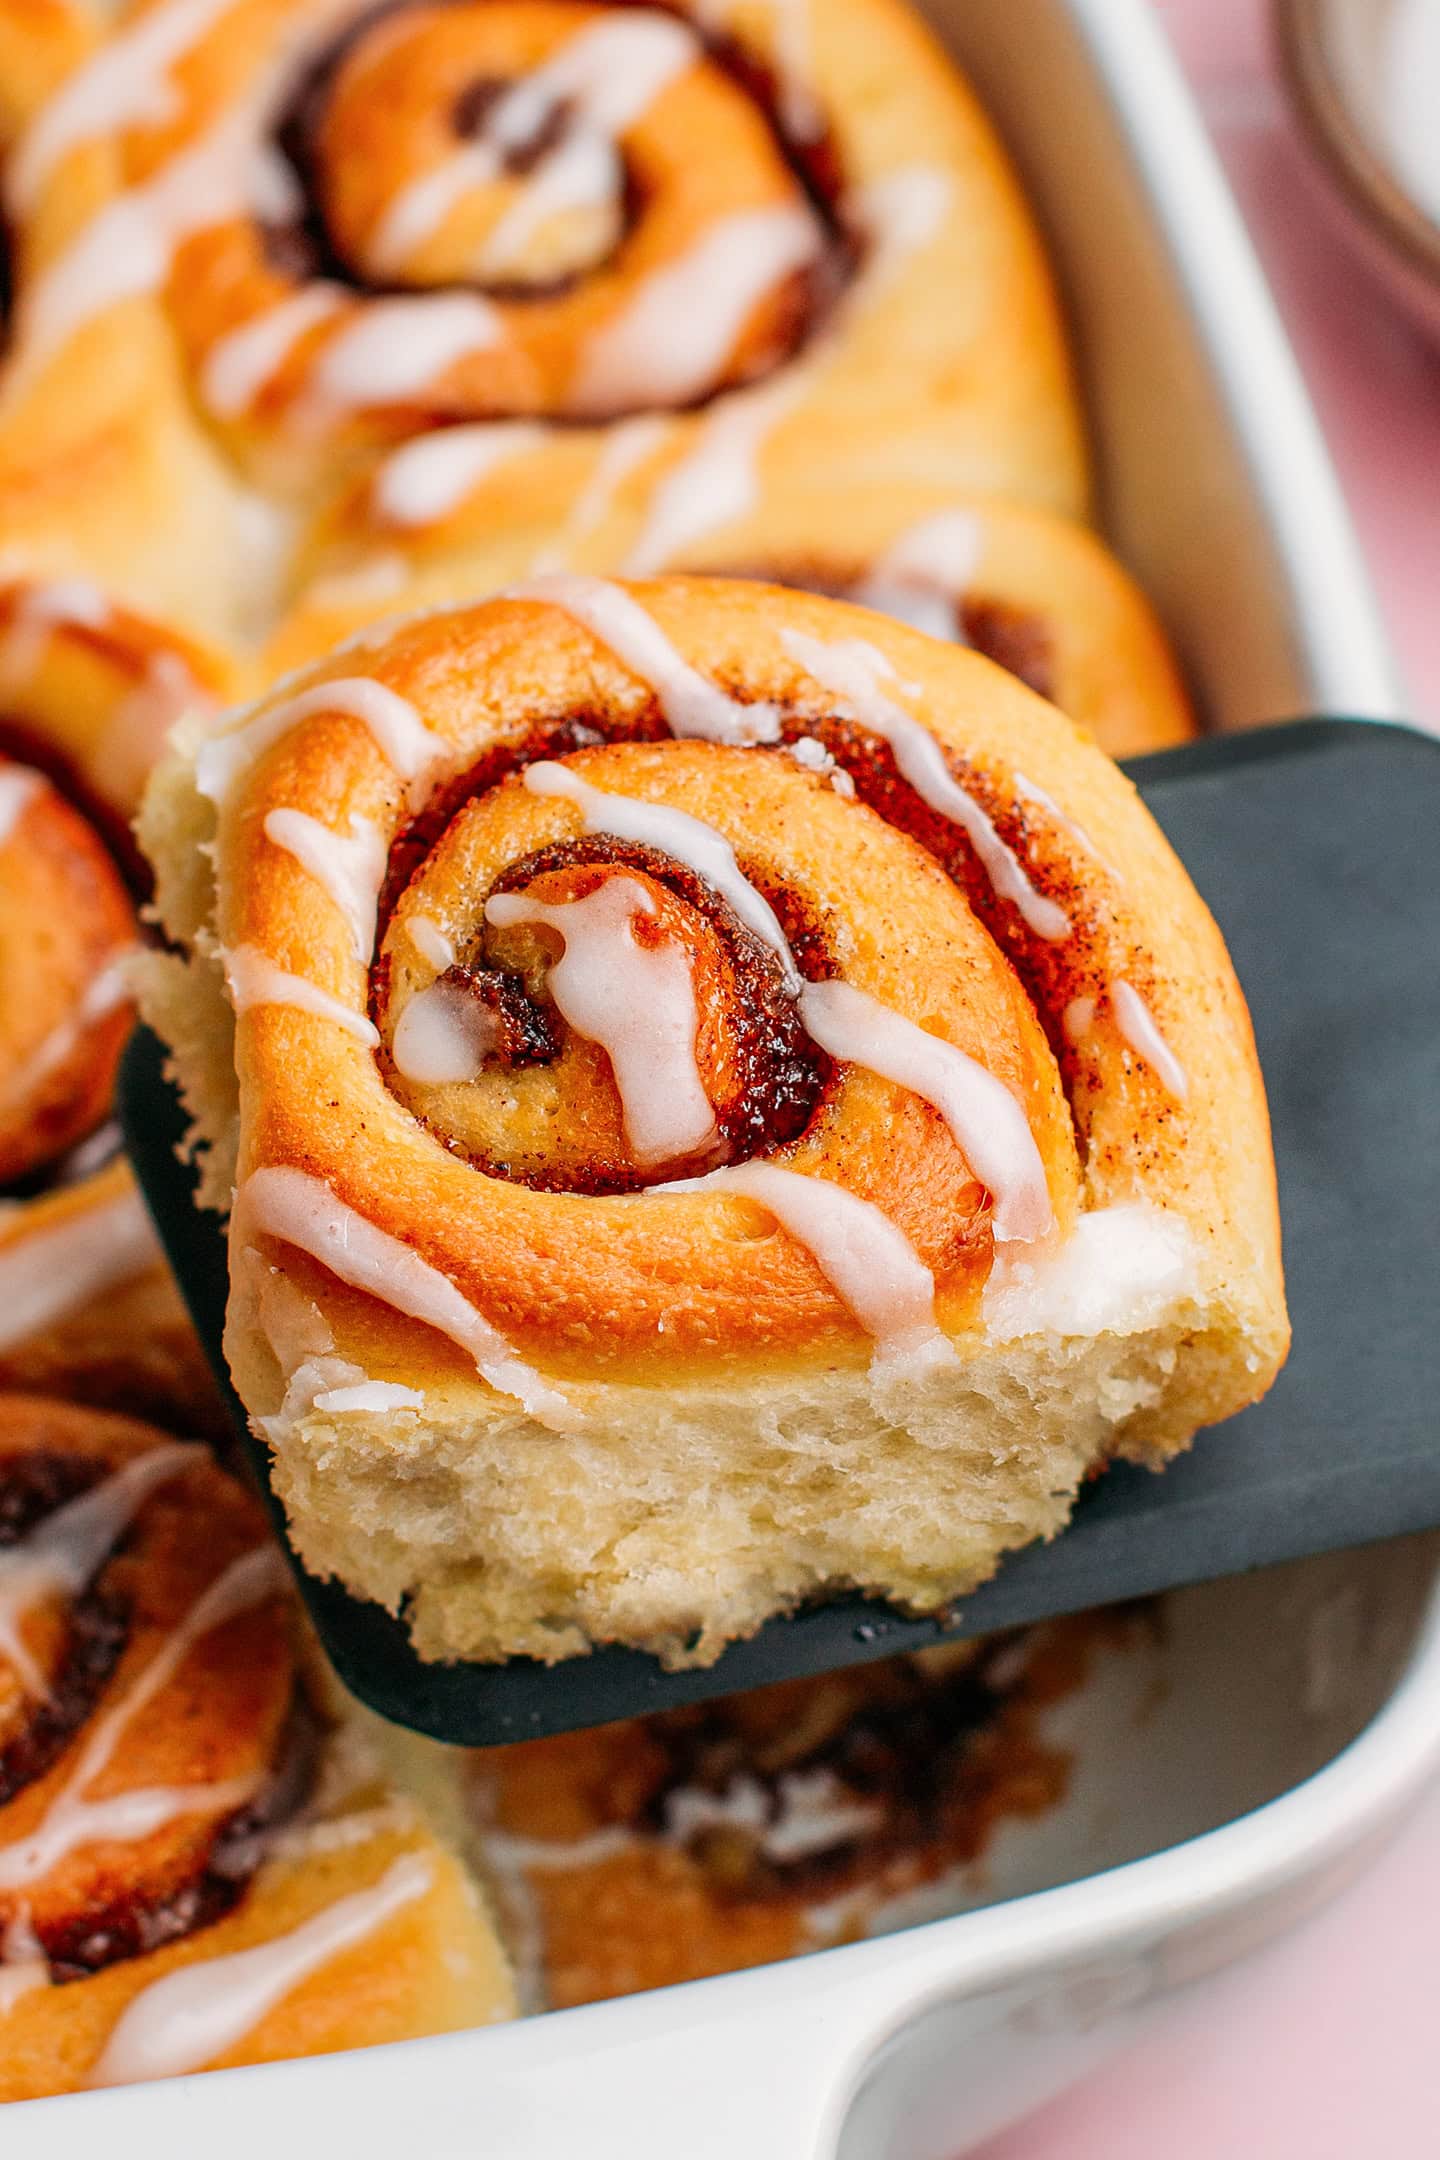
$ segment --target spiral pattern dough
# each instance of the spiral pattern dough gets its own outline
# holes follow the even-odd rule
[[[1166,747],[1194,733],[1194,718],[1163,632],[1141,591],[1095,534],[1049,513],[919,480],[870,484],[842,476],[763,475],[745,443],[721,419],[710,423],[709,439],[685,451],[635,427],[633,462],[576,444],[563,451],[501,429],[476,431],[471,483],[456,496],[453,483],[466,475],[463,455],[440,461],[437,437],[406,445],[345,492],[311,532],[298,601],[271,641],[269,663],[277,673],[319,657],[366,624],[406,609],[468,599],[559,568],[594,574],[618,564],[631,573],[674,571],[753,576],[853,600],[992,658],[1079,722],[1115,758]]]
[[[204,1450],[129,1420],[14,1394],[0,1399],[0,2093],[2,2101],[404,2037],[506,2014],[510,1992],[498,1951],[450,1859],[331,1720],[302,1666],[287,1576],[257,1503],[215,1467]]]
[[[1245,1009],[1215,927],[1126,781],[1072,724],[985,660],[843,603],[750,583],[563,579],[379,632],[178,753],[153,786],[143,823],[167,929],[190,956],[151,964],[148,1009],[176,1047],[219,1200],[235,1187],[229,1353],[309,1563],[407,1612],[427,1654],[561,1654],[610,1638],[697,1658],[806,1593],[848,1581],[928,1608],[982,1580],[1005,1547],[1056,1527],[1084,1471],[1117,1450],[1157,1459],[1265,1387],[1286,1340],[1267,1126]],[[301,1293],[304,1329],[266,1317],[276,1280]]]
[[[71,577],[0,584],[0,1381],[113,1403],[187,1424],[217,1419],[209,1378],[121,1152],[111,1101],[118,1060],[134,1016],[125,973],[139,940],[134,897],[144,872],[127,822],[165,731],[183,709],[214,709],[225,678],[197,648],[112,602],[91,581]]]
[[[517,429],[567,464],[575,444],[627,459],[640,429],[684,453],[703,452],[717,423],[782,468],[827,463],[839,439],[854,470],[879,482],[919,475],[1076,511],[1086,493],[1077,419],[1050,281],[1025,209],[988,125],[928,32],[893,0],[677,8],[556,0],[147,0],[110,29],[23,132],[5,177],[16,248],[15,348],[0,400],[0,499],[11,467],[59,508],[72,501],[63,476],[36,470],[30,445],[73,441],[74,507],[108,560],[128,508],[134,590],[183,620],[240,635],[287,585],[292,533],[378,450],[428,442],[464,479],[479,431]]]

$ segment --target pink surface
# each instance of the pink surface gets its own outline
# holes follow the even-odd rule
[[[1286,112],[1269,58],[1265,0],[1155,0],[1195,86],[1290,330],[1346,490],[1417,719],[1440,730],[1440,609],[1435,590],[1440,561],[1440,348],[1417,331],[1338,235],[1322,197],[1322,186]]]
[[[1353,2160],[1361,2153],[1416,2155],[1437,2151],[1434,1941],[1440,1930],[1440,1794],[1434,1795],[1383,1859],[1335,1906],[1274,1950],[1158,2016],[1122,2057],[985,2151],[984,2160],[1308,2160]],[[1440,730],[1440,358],[1336,239],[1273,82],[1262,0],[1155,0],[1189,69],[1286,316],[1353,509],[1417,718]]]
[[[1157,2017],[1125,2056],[984,2150],[983,2160],[1355,2160],[1372,2155],[1414,2160],[1437,2151],[1434,1939],[1440,1924],[1440,1799],[1437,1794],[1356,1886],[1293,1937]]]

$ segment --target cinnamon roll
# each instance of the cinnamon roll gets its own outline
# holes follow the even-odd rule
[[[510,2013],[510,1986],[495,1938],[454,1860],[307,1690],[288,1580],[257,1503],[221,1473],[202,1449],[124,1419],[28,1397],[0,1397],[0,2100],[22,2099],[192,2070],[325,2052],[487,2021]]]
[[[1073,1762],[1052,1714],[1078,1692],[1099,1654],[1137,1652],[1149,1623],[1137,1610],[1116,1610],[971,1643],[951,1645],[603,1727],[477,1752],[465,1773],[479,1850],[528,2008],[561,2008],[755,1965],[910,1925],[972,1904],[991,1838],[1004,1824],[1041,1818],[1067,1797]]]
[[[138,938],[132,899],[102,839],[76,808],[37,768],[0,757],[0,1384],[44,1387],[182,1418],[211,1399],[208,1378],[120,1148],[110,1106],[117,1062],[133,1018],[124,972]]]
[[[91,25],[85,13],[70,0],[9,0],[0,7],[0,160],[9,154],[26,125],[69,73],[85,59],[91,43]]]
[[[571,576],[376,632],[218,729],[189,728],[151,786],[141,824],[173,953],[147,969],[146,1011],[173,1045],[217,1204],[234,1197],[228,1354],[307,1564],[406,1614],[424,1656],[569,1655],[598,1640],[646,1645],[676,1663],[703,1661],[770,1614],[842,1583],[932,1610],[984,1580],[1006,1549],[1060,1528],[1080,1479],[1117,1452],[1156,1463],[1267,1388],[1287,1345],[1268,1123],[1246,1010],[1217,929],[1125,778],[1071,722],[988,661],[845,603],[753,583],[679,579],[627,585]]]
[[[717,430],[717,455],[677,455],[655,445],[627,471],[575,448],[515,449],[493,460],[456,509],[447,509],[437,438],[401,449],[345,495],[312,534],[300,599],[271,642],[269,665],[278,674],[320,656],[367,623],[406,609],[475,597],[541,571],[677,571],[756,576],[857,601],[985,654],[1082,723],[1115,758],[1167,747],[1195,733],[1194,716],[1163,632],[1142,592],[1094,534],[1048,513],[919,481],[881,486],[811,475],[762,492]]]
[[[163,624],[133,613],[88,577],[68,575],[0,582],[0,748],[49,769],[101,824],[112,849],[133,859],[128,823],[170,727],[189,709],[216,711],[236,693],[235,676],[221,655]]]
[[[785,469],[827,464],[841,441],[851,470],[876,484],[923,477],[1075,510],[1086,492],[1076,410],[1049,276],[1020,193],[988,125],[932,36],[894,0],[677,8],[576,0],[239,0],[223,8],[152,0],[130,11],[39,113],[11,159],[6,191],[18,237],[16,345],[9,381],[12,439],[100,401],[117,419],[129,399],[141,550],[156,546],[146,574],[197,623],[236,600],[217,588],[255,575],[240,559],[238,466],[270,501],[313,507],[355,462],[384,447],[454,430],[456,457],[474,461],[474,428],[541,430],[628,457],[637,423],[698,454],[718,424]],[[155,476],[176,479],[167,516]]]

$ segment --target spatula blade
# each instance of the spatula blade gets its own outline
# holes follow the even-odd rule
[[[990,1583],[941,1620],[912,1620],[851,1596],[773,1622],[704,1671],[668,1675],[646,1654],[611,1648],[549,1668],[521,1658],[500,1666],[422,1664],[398,1619],[296,1569],[309,1612],[342,1680],[385,1717],[457,1744],[488,1745],[602,1722],[1440,1524],[1440,877],[1440,743],[1407,729],[1360,722],[1312,721],[1204,742],[1137,762],[1132,775],[1221,923],[1251,1005],[1274,1125],[1295,1344],[1289,1364],[1264,1402],[1201,1437],[1194,1451],[1159,1476],[1120,1464],[1082,1495],[1070,1527],[1052,1544],[1013,1555]],[[217,1220],[193,1207],[191,1175],[175,1154],[184,1122],[155,1038],[139,1030],[128,1051],[119,1092],[127,1142],[163,1240],[262,1485],[269,1466],[229,1386],[220,1344],[225,1298],[225,1252]]]

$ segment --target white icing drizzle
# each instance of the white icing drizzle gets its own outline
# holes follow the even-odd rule
[[[483,283],[524,276],[530,247],[547,220],[591,211],[596,225],[590,240],[597,254],[608,253],[622,231],[624,167],[612,138],[583,127],[568,130],[550,154],[543,158],[477,250],[471,269]]]
[[[393,1033],[390,1056],[402,1077],[422,1085],[460,1084],[474,1080],[499,1041],[499,1026],[487,1008],[459,985],[437,980],[412,996],[401,1011]]]
[[[314,1407],[328,1414],[383,1412],[398,1408],[425,1408],[424,1394],[403,1384],[368,1380],[318,1391],[313,1398]]]
[[[848,1793],[833,1771],[820,1767],[786,1773],[778,1780],[773,1797],[755,1776],[737,1773],[719,1793],[694,1786],[681,1786],[667,1795],[663,1819],[665,1840],[683,1847],[713,1828],[732,1828],[751,1834],[763,1855],[777,1865],[785,1865],[874,1834],[883,1817],[879,1806]]]
[[[254,1246],[244,1246],[235,1255],[232,1270],[237,1291],[243,1286],[253,1301],[259,1328],[282,1370],[289,1371],[304,1360],[334,1351],[333,1332],[317,1305],[297,1289],[285,1274],[265,1260]]]
[[[264,821],[265,838],[292,856],[310,873],[345,919],[357,960],[367,964],[373,951],[378,900],[387,860],[386,838],[377,824],[352,812],[349,834],[342,834],[307,813],[285,807],[269,810]]]
[[[485,1860],[499,1863],[505,1872],[515,1869],[531,1872],[560,1872],[602,1864],[634,1850],[638,1842],[635,1833],[622,1824],[610,1824],[575,1839],[555,1840],[529,1837],[488,1828],[483,1839]]]
[[[13,689],[28,687],[44,659],[54,631],[72,627],[102,632],[111,620],[111,605],[102,590],[86,578],[71,577],[26,585],[13,599],[10,621],[0,641],[0,682]]]
[[[935,235],[949,203],[951,181],[942,171],[920,167],[886,175],[859,191],[848,206],[854,220],[871,234],[870,252],[837,312],[836,322],[805,358],[796,360],[766,384],[740,389],[717,403],[699,426],[688,454],[662,478],[655,492],[648,521],[625,564],[629,574],[644,575],[672,564],[682,549],[725,523],[746,515],[758,495],[757,465],[766,436],[798,400],[811,377],[823,366],[839,323],[876,303],[909,255]],[[804,0],[778,0],[778,6],[794,10]],[[944,634],[955,637],[953,624],[946,622]],[[885,612],[902,614],[901,608],[886,604]],[[934,616],[916,626],[933,629]]]
[[[0,1888],[14,1890],[41,1879],[77,1849],[100,1842],[139,1842],[175,1818],[196,1813],[223,1813],[246,1802],[256,1789],[257,1775],[185,1786],[125,1789],[96,1798],[87,1797],[88,1790],[109,1766],[125,1729],[180,1668],[195,1645],[209,1633],[257,1605],[286,1593],[289,1578],[276,1548],[264,1544],[238,1557],[213,1581],[153,1654],[116,1705],[94,1720],[78,1752],[74,1768],[36,1828],[28,1836],[0,1848]]]
[[[515,1397],[533,1418],[553,1429],[564,1430],[576,1423],[574,1407],[519,1356],[451,1281],[412,1247],[385,1232],[342,1201],[324,1180],[290,1166],[267,1166],[252,1172],[237,1197],[236,1214],[245,1231],[257,1230],[286,1241],[318,1261],[342,1282],[441,1332],[473,1358],[480,1373],[497,1391]]]
[[[561,762],[543,759],[524,769],[524,785],[535,795],[566,800],[578,808],[587,833],[602,833],[655,848],[684,863],[701,875],[727,900],[738,916],[779,958],[787,989],[792,995],[800,989],[801,977],[780,924],[769,904],[739,869],[732,846],[715,827],[682,811],[591,786]]]
[[[403,782],[417,781],[436,760],[446,755],[450,746],[427,729],[414,705],[371,677],[333,678],[268,706],[237,727],[208,736],[198,747],[195,760],[195,784],[200,794],[221,805],[238,777],[303,721],[319,714],[338,713],[364,724]]]
[[[115,953],[84,988],[69,1013],[46,1036],[25,1061],[0,1083],[0,1100],[23,1101],[34,1094],[55,1070],[65,1064],[88,1032],[130,1000],[127,969],[133,947]]]
[[[880,682],[894,680],[894,669],[878,648],[859,638],[828,642],[790,628],[781,631],[784,646],[816,682],[845,699],[858,723],[889,742],[900,774],[931,808],[961,826],[997,898],[1013,902],[1031,932],[1050,941],[1066,937],[1070,921],[1059,905],[1038,892],[988,816],[953,777],[937,738],[882,690]]]
[[[299,339],[309,330],[334,315],[343,304],[341,289],[318,281],[299,288],[216,341],[207,354],[200,375],[200,392],[209,409],[223,419],[234,419],[250,409],[264,386],[273,378]]]
[[[1066,1040],[1073,1047],[1078,1047],[1089,1037],[1096,1013],[1096,1000],[1093,996],[1081,995],[1069,1000],[1063,1010],[1061,1018],[1062,1030]]]
[[[983,553],[985,536],[983,519],[969,508],[953,508],[938,513],[905,530],[883,551],[876,564],[875,575],[883,581],[929,580],[951,593],[962,593],[972,583]]]
[[[234,4],[236,0],[170,0],[144,13],[116,33],[48,99],[14,151],[6,181],[11,204],[18,214],[29,211],[49,174],[72,149],[97,136],[135,125],[162,125],[174,116],[178,99],[167,75],[176,61]]]
[[[855,224],[869,236],[869,252],[848,299],[850,306],[873,304],[912,256],[939,234],[954,193],[951,175],[937,167],[917,166],[894,169],[863,184],[846,199],[847,222]]]
[[[958,636],[959,618],[954,601],[944,592],[915,583],[885,582],[873,573],[844,595],[855,604],[874,610],[942,642],[964,643],[963,637]]]
[[[27,1901],[16,1901],[11,1916],[0,1937],[0,1965],[21,1964],[38,1960],[48,1967],[43,1944],[34,1928],[31,1907]]]
[[[55,1222],[0,1242],[0,1351],[8,1350],[160,1263],[161,1254],[148,1213],[137,1191],[127,1188],[102,1205],[78,1206]]]
[[[869,574],[852,590],[851,598],[949,643],[965,641],[958,607],[975,574],[985,544],[982,519],[971,510],[958,508],[940,512],[903,532],[878,558]]]
[[[848,799],[853,799],[856,793],[853,779],[816,737],[803,736],[795,739],[784,746],[786,754],[808,772],[826,779],[832,791]]]
[[[921,1096],[941,1113],[973,1172],[994,1194],[993,1234],[998,1241],[1035,1239],[1046,1235],[1054,1223],[1043,1164],[1023,1108],[1008,1088],[964,1052],[910,1022],[857,987],[839,980],[804,984],[780,925],[763,897],[738,868],[732,847],[714,827],[683,812],[594,788],[563,764],[546,760],[526,768],[524,783],[535,794],[571,801],[580,811],[587,831],[606,833],[660,849],[704,876],[778,957],[808,1033],[829,1055],[867,1068]]]
[[[346,610],[355,607],[370,608],[377,602],[393,599],[405,591],[410,579],[410,570],[405,556],[395,548],[371,555],[352,566],[323,574],[313,579],[306,588],[306,602],[310,607]]]
[[[48,784],[43,776],[28,766],[0,766],[0,847],[5,846],[31,802],[44,792]]]
[[[305,404],[307,417],[324,424],[358,408],[398,404],[418,396],[458,361],[503,342],[506,332],[501,312],[477,293],[437,292],[411,297],[394,296],[368,300],[318,354]]]
[[[816,140],[823,132],[824,116],[813,86],[813,71],[809,21],[810,0],[771,0],[771,13],[774,29],[773,61],[779,89],[779,115],[784,128],[802,143]]]
[[[434,1882],[433,1865],[416,1853],[399,1856],[374,1886],[341,1897],[283,1935],[238,1952],[190,1964],[155,1981],[134,1996],[115,2025],[87,2081],[91,2087],[115,2086],[194,2071],[236,2047],[287,1995],[345,1951],[365,1941],[390,1919],[428,1893]]]
[[[0,1963],[0,2019],[5,2018],[25,1996],[50,1984],[50,1973],[48,1960],[41,1956],[12,1962],[7,1959]]]
[[[993,1194],[992,1234],[997,1241],[1031,1241],[1048,1235],[1054,1221],[1042,1159],[1021,1104],[1006,1086],[969,1055],[893,1011],[853,984],[833,980],[806,984],[800,994],[800,1012],[809,1034],[830,1056],[859,1065],[917,1094],[940,1113],[972,1171]]]
[[[563,573],[529,580],[508,589],[504,598],[533,600],[555,606],[581,624],[654,693],[667,726],[675,736],[745,746],[776,740],[780,728],[776,708],[766,703],[739,704],[698,673],[683,657],[647,611],[623,588],[597,577]]]
[[[238,1016],[260,1007],[276,1006],[299,1010],[334,1023],[368,1048],[376,1048],[381,1040],[373,1023],[367,1017],[306,978],[282,969],[257,947],[246,944],[229,950],[224,956],[225,979],[233,1009]]]
[[[472,189],[487,185],[499,172],[499,158],[488,145],[466,142],[440,164],[419,174],[391,199],[375,231],[370,235],[364,251],[374,275],[385,278],[403,267],[416,248],[433,235],[458,202]]]
[[[633,927],[637,917],[654,917],[654,905],[646,889],[631,877],[608,877],[585,897],[548,905],[521,893],[494,894],[486,904],[486,920],[498,927],[538,924],[560,933],[566,949],[549,970],[546,988],[567,1024],[603,1049],[611,1064],[629,1146],[637,1162],[649,1166],[690,1156],[714,1138],[716,1124],[695,1056],[698,1016],[691,962],[684,948],[666,936],[653,946],[638,943]]]
[[[379,275],[390,275],[405,265],[417,247],[436,232],[453,207],[469,190],[490,184],[503,173],[507,155],[532,141],[552,115],[563,108],[566,126],[557,146],[539,161],[515,207],[526,206],[520,230],[544,213],[526,203],[531,195],[556,200],[553,168],[566,168],[565,185],[578,185],[578,176],[565,154],[578,140],[586,145],[587,181],[599,178],[618,194],[622,175],[613,140],[639,119],[663,90],[698,59],[700,49],[691,31],[682,23],[636,10],[616,9],[612,17],[583,29],[542,64],[513,82],[486,113],[479,133],[440,166],[420,176],[393,199],[367,250]]]
[[[1180,1300],[1194,1291],[1195,1246],[1188,1222],[1177,1214],[1143,1202],[1121,1204],[1081,1214],[1068,1238],[1041,1247],[1013,1248],[998,1254],[983,1295],[982,1312],[987,1334],[996,1343],[1042,1334],[1087,1338],[1102,1334],[1140,1332],[1166,1319]]]
[[[721,1168],[701,1178],[648,1188],[654,1194],[729,1192],[750,1199],[766,1209],[810,1254],[834,1291],[861,1327],[874,1339],[877,1364],[925,1366],[954,1355],[934,1316],[934,1278],[901,1230],[876,1205],[828,1180],[786,1170],[772,1163],[755,1160]]]
[[[776,78],[778,115],[785,132],[802,143],[814,140],[824,129],[824,116],[814,90],[808,12],[809,0],[768,0],[774,39],[765,57]],[[732,0],[688,0],[687,12],[712,34],[731,32],[737,10]]]
[[[213,710],[216,701],[196,683],[186,659],[176,651],[158,650],[149,657],[141,680],[119,703],[110,722],[98,736],[88,762],[91,781],[99,793],[113,802],[134,802],[174,723],[190,709]]]
[[[298,221],[304,216],[306,205],[304,186],[277,143],[262,136],[256,141],[250,184],[250,203],[255,216],[261,223],[280,227]]]
[[[1119,873],[1101,853],[1085,830],[1065,812],[1049,793],[1017,770],[1013,775],[1015,791],[1022,801],[1036,804],[1089,855],[1117,884],[1124,883]]]
[[[13,1666],[28,1696],[42,1700],[48,1693],[45,1680],[24,1642],[20,1626],[28,1612],[49,1598],[73,1596],[87,1585],[146,1499],[160,1486],[199,1458],[194,1445],[178,1442],[156,1446],[44,1518],[18,1545],[0,1553],[0,1655]]]
[[[803,379],[795,369],[757,388],[738,391],[719,401],[700,423],[688,452],[666,473],[654,490],[646,523],[625,561],[626,574],[646,577],[674,562],[683,549],[708,533],[751,512],[759,494],[758,460],[765,436],[802,393]]]
[[[422,527],[448,515],[502,462],[535,448],[546,439],[547,430],[537,423],[499,422],[447,427],[416,437],[383,460],[371,496],[378,514],[390,524],[405,528]]]
[[[713,386],[758,302],[782,280],[816,257],[820,235],[812,212],[796,203],[733,213],[710,223],[686,255],[656,270],[640,284],[626,308],[592,335],[580,360],[567,405],[576,416],[602,415],[619,405],[683,405]]]
[[[149,181],[108,203],[83,227],[68,249],[51,264],[24,296],[16,363],[21,372],[32,371],[74,333],[113,304],[157,291],[168,277],[176,247],[188,235],[243,213],[253,199],[259,150],[256,110],[244,101],[227,114],[214,131],[166,164]]]
[[[419,911],[414,911],[404,916],[404,926],[415,948],[425,960],[441,974],[455,964],[457,955],[453,942],[434,918]]]
[[[670,422],[659,416],[639,414],[609,429],[590,475],[580,491],[556,541],[539,551],[531,567],[534,574],[549,573],[562,568],[576,547],[592,535],[607,514],[622,481],[657,448],[669,431]]]
[[[1166,1040],[1148,1005],[1129,982],[1117,977],[1109,985],[1110,1004],[1120,1033],[1127,1044],[1155,1074],[1169,1094],[1182,1102],[1188,1095],[1188,1075]]]

